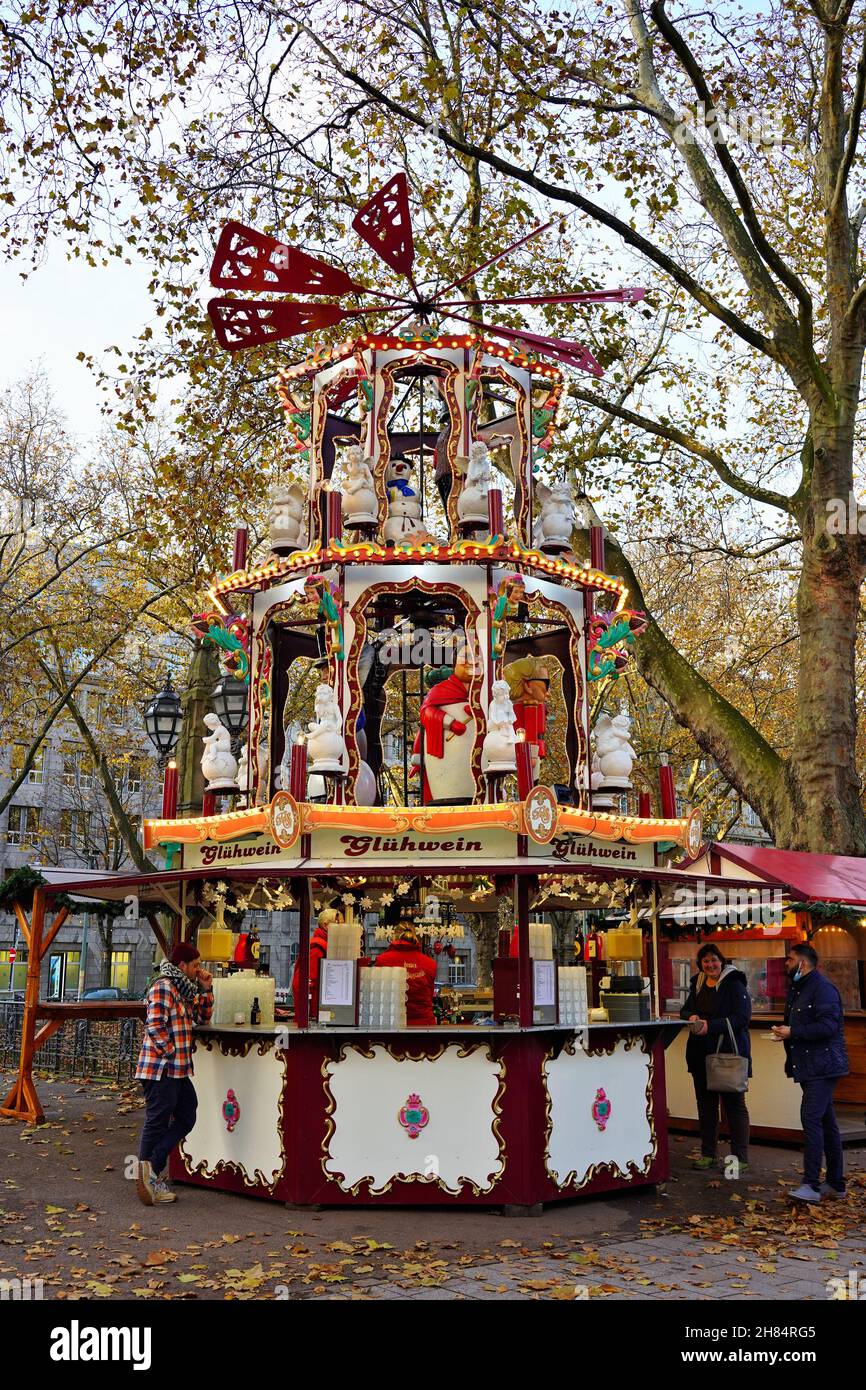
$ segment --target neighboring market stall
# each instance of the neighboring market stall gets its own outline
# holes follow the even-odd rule
[[[688,866],[691,871],[727,880],[727,894],[716,902],[707,891],[684,911],[672,906],[663,910],[660,968],[663,1007],[672,1013],[684,1002],[698,944],[711,939],[747,977],[753,1004],[752,1045],[754,1072],[748,1103],[756,1136],[798,1140],[800,1089],[783,1079],[780,1049],[769,1040],[771,1025],[781,1021],[787,990],[784,958],[790,942],[809,940],[818,952],[822,969],[839,989],[845,1013],[845,1032],[851,1070],[837,1085],[836,1098],[845,1133],[852,1139],[864,1137],[866,1102],[866,859],[816,854],[724,843],[711,843]],[[683,1038],[674,1042],[669,1059],[669,1109],[673,1124],[696,1121],[693,1087],[685,1069]]]

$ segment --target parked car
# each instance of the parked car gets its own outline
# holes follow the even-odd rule
[[[124,1001],[133,1000],[138,997],[130,992],[114,987],[105,987],[86,990],[82,997],[82,1002],[99,1001]]]

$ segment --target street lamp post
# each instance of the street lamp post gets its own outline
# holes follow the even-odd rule
[[[159,767],[164,768],[178,741],[181,722],[181,700],[172,687],[170,674],[167,674],[165,688],[151,700],[144,713],[144,720],[147,733],[159,756]]]
[[[248,687],[246,681],[227,674],[222,676],[213,691],[212,702],[214,710],[220,720],[230,733],[232,741],[232,751],[237,757],[240,747],[240,735],[247,722],[248,712]]]

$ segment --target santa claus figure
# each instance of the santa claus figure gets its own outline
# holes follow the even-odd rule
[[[550,678],[547,667],[541,659],[528,656],[514,661],[504,668],[503,674],[508,684],[514,708],[516,728],[524,730],[526,742],[530,745],[534,777],[538,777],[540,760],[546,756],[545,736]]]
[[[420,710],[420,728],[413,747],[413,775],[421,764],[422,730],[423,734],[423,765],[422,804],[464,804],[473,802],[476,788],[472,768],[472,756],[476,741],[477,725],[468,699],[474,671],[472,656],[468,646],[458,651],[452,673],[443,677],[439,675],[425,697]]]

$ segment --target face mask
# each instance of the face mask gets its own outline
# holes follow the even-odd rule
[[[796,981],[800,979],[802,975],[802,968],[799,966],[794,974],[793,979]]]

